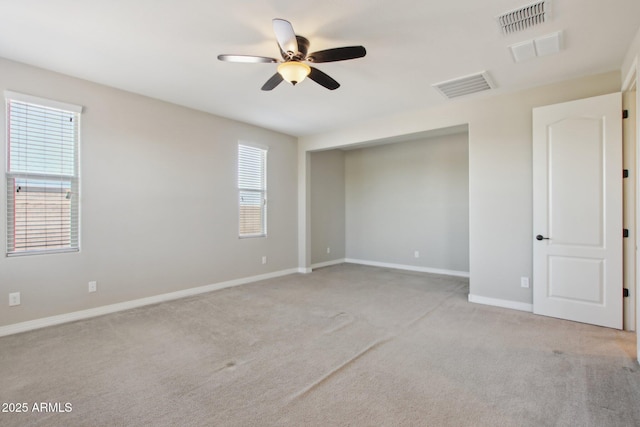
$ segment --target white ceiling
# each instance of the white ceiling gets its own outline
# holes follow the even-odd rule
[[[550,21],[513,35],[501,35],[495,16],[529,4],[533,0],[454,0],[432,1],[400,0],[267,0],[261,1],[173,0],[0,0],[0,56],[294,135],[308,135],[347,126],[353,122],[456,101],[444,99],[431,84],[487,70],[498,89],[470,96],[485,96],[563,80],[579,76],[620,69],[625,54],[640,25],[640,0],[552,0]],[[277,17],[291,21],[297,33],[311,41],[310,52],[335,47],[363,44],[367,50],[366,58],[315,65],[341,83],[342,87],[332,92],[307,79],[295,87],[284,83],[269,93],[259,89],[274,72],[277,64],[242,64],[217,61],[217,55],[224,53],[278,57],[279,53],[270,19]],[[508,46],[562,29],[565,49],[559,53],[515,64]]]

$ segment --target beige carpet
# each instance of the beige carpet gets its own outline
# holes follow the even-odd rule
[[[28,413],[0,413],[1,426],[635,426],[640,425],[640,374],[635,358],[635,334],[468,303],[468,282],[462,279],[347,264],[317,270],[309,275],[293,275],[111,315],[7,337],[0,338],[0,403],[28,403]],[[33,405],[43,402],[56,412],[33,412]]]

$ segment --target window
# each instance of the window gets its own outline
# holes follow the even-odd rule
[[[239,237],[262,237],[266,236],[266,160],[267,150],[253,146],[240,144],[238,146],[238,179],[239,201]]]
[[[79,131],[81,107],[6,91],[7,110],[7,157],[6,174],[7,196],[7,255],[12,255],[79,250],[79,169],[78,165]]]

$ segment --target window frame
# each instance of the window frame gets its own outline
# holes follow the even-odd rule
[[[238,196],[238,238],[242,239],[251,238],[267,238],[267,225],[268,185],[267,180],[268,158],[268,147],[263,145],[244,141],[239,141],[237,145],[237,159],[236,163],[237,167],[236,180],[237,184]],[[240,162],[241,158],[241,146],[251,150],[259,150],[260,154],[260,160],[261,178],[262,184],[261,188],[257,189],[253,187],[241,187],[241,166]],[[243,233],[243,226],[242,197],[243,193],[257,193],[261,199],[260,212],[260,218],[261,230],[258,232]]]
[[[12,257],[45,254],[79,252],[81,239],[80,232],[81,228],[80,195],[81,184],[80,171],[81,123],[82,106],[21,93],[5,90],[5,118],[6,124],[5,147],[6,158],[5,163],[4,186],[7,196],[4,209],[5,217],[5,256]],[[61,111],[72,116],[74,120],[73,133],[73,151],[71,168],[73,173],[25,170],[23,166],[11,171],[11,141],[12,133],[10,113],[12,104],[32,105],[36,108]],[[16,238],[15,231],[10,231],[10,227],[16,228],[15,214],[10,215],[9,209],[15,210],[16,204],[16,196],[8,193],[13,190],[9,188],[10,183],[16,184],[20,180],[31,180],[40,184],[42,188],[56,188],[65,193],[65,198],[73,200],[69,203],[69,246],[56,245],[48,248],[46,244],[39,247],[30,249],[26,246],[16,248]],[[44,195],[55,194],[56,190],[52,192],[40,191]],[[54,187],[48,187],[47,183],[54,183]]]

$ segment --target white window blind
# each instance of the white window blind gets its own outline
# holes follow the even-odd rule
[[[239,201],[239,237],[259,237],[266,236],[266,160],[267,150],[253,146],[240,144],[238,146],[238,179]]]
[[[79,169],[78,164],[80,107],[6,91],[7,109],[7,254],[14,255],[58,251],[77,251],[79,247]]]

